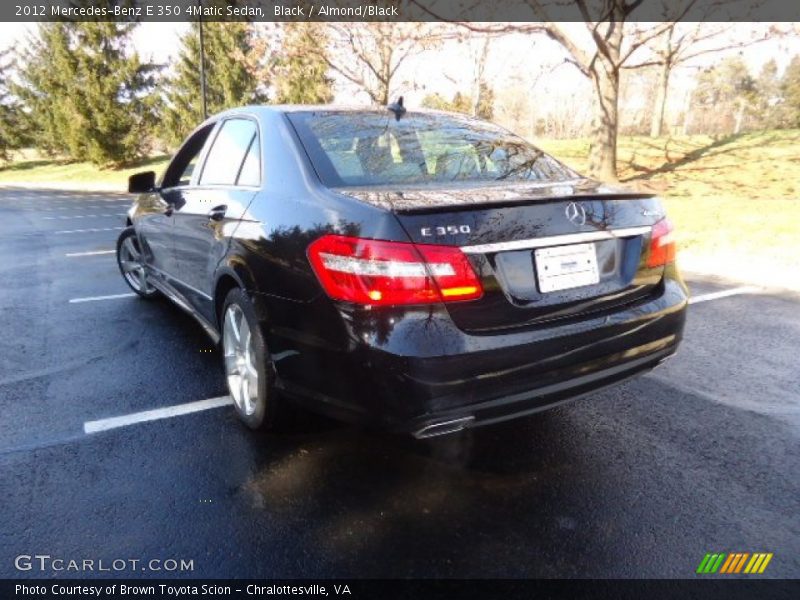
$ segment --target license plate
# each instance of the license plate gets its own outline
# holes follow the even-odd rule
[[[545,293],[595,284],[599,283],[599,275],[595,245],[594,243],[586,243],[555,247],[536,249],[534,253],[535,264],[540,292]]]

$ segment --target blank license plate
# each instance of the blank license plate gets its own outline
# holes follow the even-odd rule
[[[544,293],[595,284],[599,281],[595,243],[586,243],[555,247],[536,249],[534,253],[535,264],[540,292]]]

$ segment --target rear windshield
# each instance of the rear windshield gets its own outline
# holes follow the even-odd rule
[[[560,181],[577,177],[576,173],[523,140],[496,126],[455,115],[431,114],[406,115],[397,121],[391,112],[326,112],[291,112],[288,115],[324,184],[329,187],[373,186],[392,184],[416,184],[434,182]]]

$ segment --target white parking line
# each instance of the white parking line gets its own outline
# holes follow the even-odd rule
[[[68,303],[83,303],[96,301],[100,301],[125,298],[130,297],[137,295],[133,293],[125,293],[123,294],[109,295],[105,296],[87,297],[78,298],[70,299]]]
[[[689,302],[690,304],[694,304],[718,299],[736,295],[756,293],[760,292],[761,288],[754,286],[743,286],[739,287],[690,297]]]
[[[83,429],[86,434],[90,434],[149,421],[158,420],[179,416],[226,406],[232,404],[231,396],[226,396],[186,403],[114,417],[84,422]]]
[[[68,257],[82,257],[89,256],[106,255],[115,254],[116,250],[101,250],[99,251],[93,251],[70,253],[66,253],[65,256]]]
[[[57,234],[69,234],[78,233],[99,232],[121,230],[125,227],[113,227],[111,228],[92,228],[88,229],[68,230],[64,230],[52,232],[52,233]]]
[[[114,214],[101,214],[79,215],[60,216],[46,217],[42,217],[42,220],[68,220],[73,219],[96,218],[117,217],[121,216],[125,216],[125,213],[118,213]]]

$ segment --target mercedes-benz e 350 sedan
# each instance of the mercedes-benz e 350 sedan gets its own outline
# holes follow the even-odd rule
[[[208,119],[189,136],[157,183],[153,171],[132,176],[129,191],[138,194],[118,243],[118,262],[125,281],[141,297],[165,296],[195,317],[221,349],[228,386],[238,415],[250,428],[273,427],[292,401],[330,415],[426,437],[526,415],[650,370],[675,352],[684,326],[687,292],[676,267],[672,228],[657,197],[611,188],[585,178],[503,128],[461,115],[408,110],[397,103],[384,110],[291,106],[254,106],[228,111]]]

